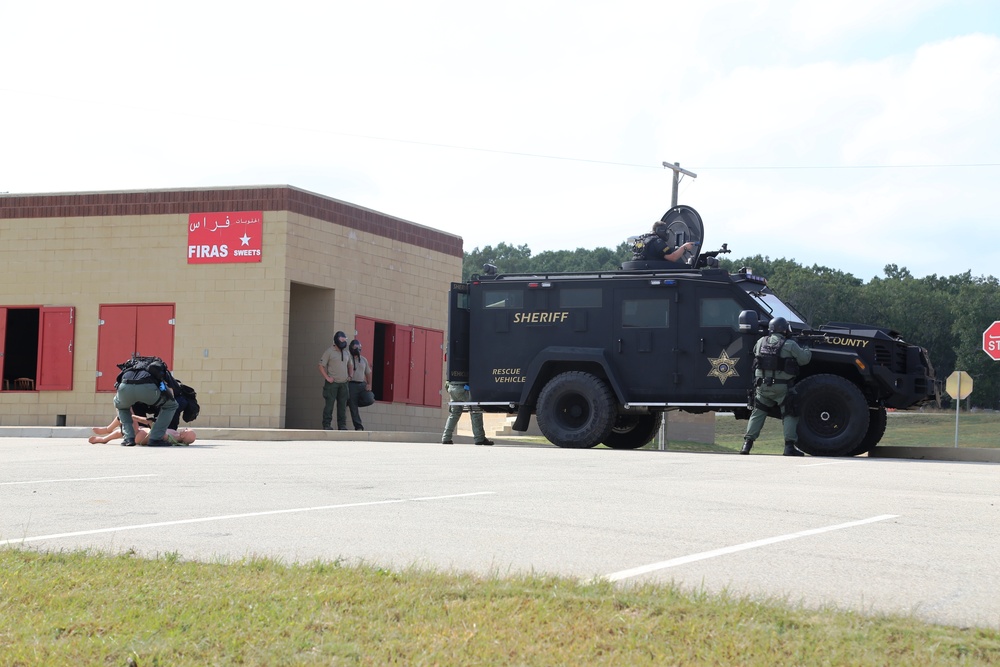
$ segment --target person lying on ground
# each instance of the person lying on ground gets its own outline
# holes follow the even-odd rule
[[[121,423],[118,416],[116,416],[107,427],[93,427],[92,430],[96,436],[108,436],[117,432],[119,435],[109,438],[90,437],[89,442],[92,444],[104,444],[113,439],[122,438],[120,427]],[[132,417],[133,423],[133,428],[137,430],[140,426],[149,426],[149,420],[133,413]]]
[[[124,437],[120,426],[120,421],[117,417],[106,427],[94,427],[93,430],[96,435],[89,438],[90,444],[103,444]],[[184,428],[177,430],[168,428],[164,438],[173,445],[189,445],[194,443],[197,435],[193,429]],[[146,418],[133,415],[133,424],[136,435],[135,441],[137,445],[145,445],[149,438],[151,422]]]

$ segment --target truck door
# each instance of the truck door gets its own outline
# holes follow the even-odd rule
[[[469,286],[465,283],[452,283],[449,296],[449,321],[446,352],[447,360],[447,382],[469,382],[469,374],[470,318],[469,301]]]
[[[745,402],[747,389],[751,386],[752,366],[752,350],[757,336],[741,334],[739,330],[739,312],[749,307],[736,299],[730,289],[702,284],[685,294],[680,307],[680,317],[686,324],[679,329],[678,355],[684,400],[693,402],[732,403]]]
[[[669,281],[645,281],[634,287],[623,287],[615,289],[613,338],[610,349],[616,373],[620,379],[626,402],[664,402],[675,381],[675,351],[677,340],[676,286],[663,284]]]

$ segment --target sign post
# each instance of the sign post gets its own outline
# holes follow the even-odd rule
[[[956,410],[955,445],[956,449],[958,446],[959,412],[960,402],[966,398],[972,393],[973,387],[973,380],[967,372],[963,371],[955,371],[947,378],[945,389],[950,396],[955,399]]]

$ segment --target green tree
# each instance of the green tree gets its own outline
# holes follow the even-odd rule
[[[993,322],[1000,319],[1000,282],[997,278],[989,277],[970,278],[969,282],[961,286],[958,296],[954,301],[954,323],[952,329],[956,342],[957,352],[954,370],[966,370],[974,380],[973,393],[970,397],[971,405],[993,409],[1000,409],[1000,361],[994,361],[983,350],[983,333]],[[938,373],[941,378],[946,378],[947,374]]]
[[[953,325],[955,314],[952,294],[938,287],[936,277],[916,279],[906,270],[891,265],[886,267],[885,278],[875,278],[862,289],[863,310],[869,322],[895,330],[908,342],[927,348],[931,363],[939,377],[944,377],[954,369],[956,356],[957,344],[953,331]]]
[[[463,281],[469,280],[472,275],[484,273],[484,264],[491,264],[497,267],[499,271],[508,273],[521,272],[531,270],[531,249],[526,245],[514,246],[501,242],[495,247],[487,245],[481,250],[477,247],[470,252],[464,253],[463,266]]]
[[[618,270],[623,262],[631,258],[631,251],[625,242],[614,249],[601,247],[590,250],[582,248],[574,250],[544,251],[533,257],[530,249],[527,245],[515,246],[501,243],[496,246],[486,246],[480,250],[478,247],[464,254],[463,269],[463,280],[467,280],[474,274],[484,274],[483,264],[493,264],[502,273],[522,273],[531,272],[542,273],[603,271]]]

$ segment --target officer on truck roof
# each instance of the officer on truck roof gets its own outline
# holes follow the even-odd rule
[[[697,242],[688,242],[675,247],[668,238],[666,222],[658,221],[653,224],[653,234],[644,238],[643,259],[650,260],[680,261],[685,252],[696,252]]]

